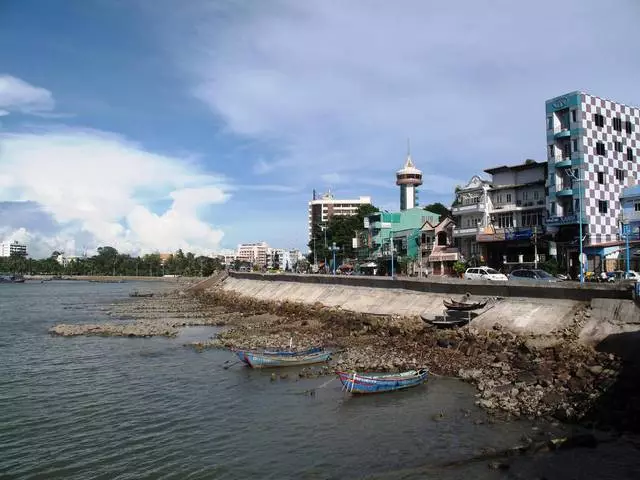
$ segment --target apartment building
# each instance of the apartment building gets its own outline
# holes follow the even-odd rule
[[[27,246],[18,242],[17,240],[13,242],[6,242],[0,243],[0,257],[20,256],[27,257]]]
[[[235,258],[236,259],[242,262],[247,262],[254,266],[263,267],[267,267],[267,254],[269,247],[266,242],[260,242],[254,243],[239,244],[237,247]]]
[[[454,243],[459,249],[465,259],[507,270],[513,267],[536,263],[536,247],[541,247],[541,242],[546,214],[545,187],[547,172],[547,162],[537,162],[533,160],[528,160],[521,164],[510,166],[501,166],[484,170],[491,176],[491,180],[485,180],[475,175],[466,186],[456,191],[456,199],[452,207],[456,227],[453,232]],[[538,262],[544,258],[542,249],[539,249]]]
[[[546,101],[546,128],[548,165],[548,191],[547,208],[549,212],[547,226],[557,242],[560,257],[576,272],[578,263],[579,223],[583,226],[584,251],[588,258],[586,268],[593,271],[603,270],[603,249],[620,242],[620,195],[623,189],[640,181],[640,164],[638,160],[640,144],[640,109],[583,92],[575,91]]]
[[[310,242],[313,237],[312,233],[314,228],[321,228],[320,226],[325,224],[334,216],[351,216],[357,214],[359,208],[363,205],[371,204],[372,200],[370,196],[361,196],[357,199],[337,199],[330,191],[324,194],[318,196],[314,189],[312,199],[308,204],[308,237]]]

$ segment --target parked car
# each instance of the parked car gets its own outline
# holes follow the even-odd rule
[[[499,272],[492,268],[486,267],[480,267],[476,268],[470,268],[466,270],[463,276],[464,279],[473,280],[505,281],[508,280],[507,276]]]
[[[607,273],[608,277],[607,282],[614,282],[623,280],[640,281],[640,273],[630,270],[628,273],[624,271],[616,271]]]
[[[539,269],[519,269],[511,272],[509,276],[509,280],[525,281],[540,282],[544,283],[547,282],[557,282],[561,280],[554,276],[543,270]]]

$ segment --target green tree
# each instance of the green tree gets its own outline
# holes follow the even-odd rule
[[[439,215],[440,215],[440,221],[446,218],[452,216],[450,209],[446,207],[446,206],[439,202],[435,202],[424,206],[423,209]]]

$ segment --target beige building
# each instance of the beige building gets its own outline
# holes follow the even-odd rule
[[[240,261],[250,263],[250,264],[262,267],[266,267],[267,263],[267,254],[269,250],[269,245],[265,242],[239,244],[236,253],[235,258]]]
[[[326,224],[333,216],[351,216],[357,214],[358,210],[362,205],[371,204],[372,200],[370,196],[361,196],[357,199],[336,199],[330,191],[317,197],[314,189],[312,200],[308,204],[308,237],[310,242],[312,239],[313,227]]]

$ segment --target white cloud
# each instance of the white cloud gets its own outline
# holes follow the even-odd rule
[[[177,15],[172,8],[159,29],[175,54],[176,62],[191,78],[192,93],[226,121],[232,131],[276,144],[281,156],[271,160],[307,184],[316,180],[319,171],[337,171],[350,176],[367,171],[387,172],[387,181],[393,185],[393,173],[404,161],[405,139],[411,136],[415,163],[436,182],[446,175],[464,179],[495,163],[512,163],[545,156],[543,101],[560,93],[582,89],[630,103],[640,103],[635,79],[640,75],[640,60],[634,49],[635,5],[621,8],[616,29],[600,29],[600,19],[609,15],[609,6],[599,0],[569,0],[563,4],[573,19],[564,25],[562,35],[540,34],[539,25],[548,24],[554,1],[520,2],[497,0],[489,7],[474,0],[451,2],[353,0],[349,2],[282,0],[249,8],[241,2],[193,2]],[[254,173],[270,172],[269,164],[258,161]],[[612,84],[610,71],[618,72]],[[432,187],[441,191],[445,184]]]
[[[0,201],[34,201],[60,224],[63,238],[50,237],[39,239],[50,247],[57,241],[67,243],[54,248],[67,248],[70,241],[77,236],[88,233],[95,240],[91,248],[101,245],[111,245],[123,251],[135,252],[172,251],[179,248],[202,253],[208,253],[218,248],[224,233],[201,220],[198,212],[207,206],[225,202],[229,196],[228,189],[223,178],[209,174],[203,174],[191,159],[171,157],[150,152],[118,135],[94,130],[64,129],[35,133],[0,134]],[[155,202],[168,202],[171,206],[163,212],[155,214],[151,207]]]
[[[8,75],[0,75],[0,116],[9,114],[10,112],[33,113],[46,112],[53,109],[54,105],[54,100],[52,94],[49,90],[39,87],[34,86],[18,78]]]

